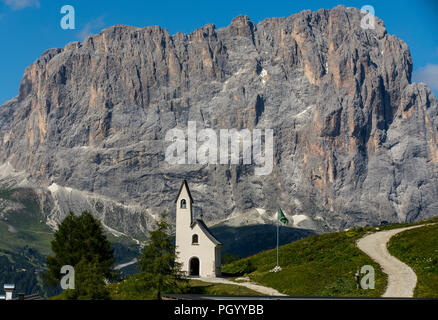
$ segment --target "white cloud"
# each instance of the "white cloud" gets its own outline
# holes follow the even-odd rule
[[[429,64],[424,67],[420,68],[416,71],[413,74],[413,81],[416,82],[423,82],[427,84],[432,90],[438,90],[438,65],[434,64]]]
[[[39,0],[1,0],[1,2],[3,2],[14,10],[20,10],[27,7],[40,7],[40,3]]]
[[[86,24],[82,30],[78,32],[77,36],[82,42],[86,38],[100,29],[105,25],[104,18],[104,16],[101,16],[91,21]]]

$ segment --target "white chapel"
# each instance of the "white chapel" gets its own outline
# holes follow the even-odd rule
[[[202,219],[193,219],[193,214],[192,210],[193,200],[186,180],[184,180],[178,193],[176,201],[176,243],[177,261],[182,264],[182,271],[190,276],[211,277],[221,276],[221,248],[222,244],[212,235]]]

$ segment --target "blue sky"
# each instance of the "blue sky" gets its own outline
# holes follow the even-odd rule
[[[332,8],[339,4],[360,8],[365,5],[373,5],[376,15],[384,21],[389,33],[397,36],[407,42],[410,48],[414,63],[414,81],[425,81],[438,96],[438,0],[396,1],[375,1],[371,0],[353,1],[326,1],[320,0],[292,1],[258,0],[247,1],[209,0],[197,1],[158,1],[68,0],[0,0],[0,37],[2,46],[0,52],[0,104],[17,95],[20,82],[25,68],[38,58],[45,49],[57,47],[64,47],[68,42],[82,40],[91,33],[98,33],[101,29],[116,24],[123,24],[141,27],[152,25],[158,25],[169,30],[171,34],[178,32],[189,33],[207,23],[214,23],[217,28],[227,26],[232,18],[240,14],[247,14],[253,22],[259,22],[265,18],[287,16],[306,9]],[[62,16],[60,12],[62,5],[72,5],[75,10],[75,30],[64,30],[59,26]]]

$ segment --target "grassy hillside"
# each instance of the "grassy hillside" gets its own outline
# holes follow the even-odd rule
[[[50,244],[53,234],[51,230],[43,222],[36,196],[30,189],[14,189],[10,190],[0,190],[0,202],[4,204],[0,208],[0,213],[3,213],[0,222],[0,285],[7,283],[15,283],[18,294],[22,292],[28,294],[36,293],[49,296],[60,292],[55,289],[45,287],[42,282],[41,272],[45,269],[45,256],[50,253]],[[14,210],[9,209],[6,214],[2,212],[5,206],[14,207]]]
[[[236,285],[209,283],[197,280],[191,280],[186,284],[181,283],[179,288],[175,288],[174,290],[166,291],[165,293],[170,294],[174,293],[195,294],[220,295],[254,296],[261,295],[261,294],[245,287]],[[149,300],[156,299],[156,295],[155,291],[141,284],[141,275],[135,275],[121,282],[109,285],[111,299],[116,300]]]
[[[50,242],[52,238],[52,231],[44,222],[40,210],[39,204],[36,196],[30,189],[15,189],[11,190],[0,190],[0,199],[17,205],[17,209],[8,212],[0,222],[0,249],[15,251],[20,250],[26,246],[30,247],[36,250],[41,254],[46,255],[50,253]]]
[[[262,294],[242,286],[225,284],[209,283],[197,280],[190,280],[186,283],[180,283],[178,288],[174,288],[174,290],[166,291],[165,293],[170,294],[174,293],[195,294],[218,295],[256,296]],[[152,289],[148,287],[146,282],[142,280],[142,274],[138,274],[129,277],[123,281],[107,285],[112,300],[152,300],[156,299],[156,292]],[[64,293],[51,298],[53,300],[61,300],[65,299]]]
[[[36,250],[26,247],[21,250],[16,252],[0,249],[0,284],[2,287],[4,283],[12,283],[16,285],[16,292],[30,294],[37,293],[43,295],[50,296],[61,292],[55,288],[49,288],[44,286],[41,274],[45,264],[45,257],[41,255]]]
[[[389,252],[411,267],[417,275],[417,286],[414,293],[414,297],[429,298],[438,298],[438,224],[405,231],[392,237],[389,243],[388,248]]]
[[[276,250],[269,250],[244,259],[242,259],[222,267],[223,272],[229,274],[246,274],[254,281],[263,285],[274,288],[283,293],[295,296],[362,296],[377,297],[382,295],[387,285],[387,277],[374,261],[356,247],[356,242],[367,233],[382,230],[406,226],[410,224],[400,224],[375,227],[354,228],[350,231],[312,236],[280,247],[280,266],[284,269],[277,273],[269,272],[276,266]],[[375,289],[357,290],[353,274],[364,265],[372,265],[375,270]],[[425,222],[416,222],[420,224]]]

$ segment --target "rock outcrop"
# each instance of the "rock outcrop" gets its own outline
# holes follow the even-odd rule
[[[412,59],[407,45],[395,36],[388,34],[382,21],[376,18],[375,29],[361,29],[360,22],[363,16],[357,9],[338,6],[331,10],[304,11],[286,18],[266,19],[255,25],[247,16],[236,16],[228,27],[217,29],[211,23],[189,34],[178,33],[173,35],[157,26],[142,28],[117,25],[60,49],[49,49],[25,70],[18,95],[0,107],[0,165],[25,177],[27,184],[43,190],[51,209],[45,211],[48,221],[55,226],[69,210],[91,209],[113,231],[133,235],[144,234],[158,214],[166,211],[174,215],[174,199],[182,179],[187,179],[195,200],[196,214],[202,214],[209,224],[224,221],[236,225],[271,221],[278,205],[295,221],[294,225],[325,231],[372,223],[411,221],[438,215],[438,108],[436,98],[424,84],[411,83]],[[254,176],[254,165],[198,164],[175,165],[165,161],[166,133],[173,128],[186,128],[188,121],[196,121],[198,129],[274,129],[274,162],[272,174],[262,176]]]

